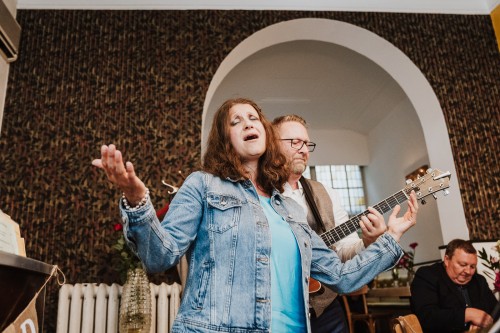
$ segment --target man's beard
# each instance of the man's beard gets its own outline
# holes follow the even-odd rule
[[[292,161],[290,164],[290,169],[293,174],[298,175],[302,175],[302,174],[305,170],[307,165],[304,163],[296,162]]]

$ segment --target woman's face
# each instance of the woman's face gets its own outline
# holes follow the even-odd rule
[[[231,143],[236,153],[242,158],[244,162],[256,162],[265,151],[266,147],[266,133],[257,111],[250,104],[234,104],[229,111],[229,131]]]

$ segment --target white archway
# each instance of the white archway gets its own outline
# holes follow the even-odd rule
[[[218,87],[228,73],[242,61],[253,54],[267,47],[280,43],[301,40],[310,40],[326,42],[340,45],[359,53],[363,55],[384,69],[399,85],[408,97],[416,111],[421,123],[431,165],[435,165],[450,171],[452,175],[450,183],[450,195],[437,203],[444,244],[455,238],[469,239],[464,212],[445,120],[438,100],[429,83],[421,72],[407,56],[392,44],[372,32],[348,23],[327,19],[305,18],[278,23],[265,28],[255,33],[246,39],[230,52],[219,67],[212,80],[206,95],[202,118],[202,147],[206,139],[205,125],[208,106]]]

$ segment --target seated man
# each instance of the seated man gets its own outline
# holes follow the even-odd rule
[[[476,273],[477,253],[470,241],[454,239],[447,246],[443,262],[419,268],[411,285],[411,311],[416,314],[425,333],[434,332],[444,333],[449,332],[463,332],[471,328],[488,327],[493,321],[491,314],[497,302],[484,277]]]

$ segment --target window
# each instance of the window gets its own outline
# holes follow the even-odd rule
[[[308,167],[303,174],[305,178],[313,179],[320,182],[325,186],[336,189],[341,199],[341,204],[346,211],[352,216],[360,213],[366,210],[365,196],[363,183],[362,168],[358,165],[319,165]]]

